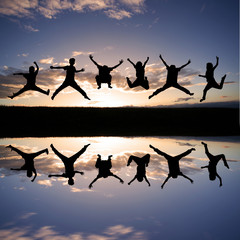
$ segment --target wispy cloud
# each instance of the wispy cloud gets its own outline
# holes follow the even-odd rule
[[[88,11],[103,11],[108,17],[113,18],[120,20],[127,17],[128,18],[135,14],[143,13],[145,8],[144,4],[145,0],[122,0],[118,1],[112,0],[72,0],[74,1],[66,0],[44,0],[40,1],[36,0],[21,0],[23,1],[14,0],[10,1],[6,0],[2,0],[0,3],[0,14],[7,16],[13,16],[21,18],[24,17],[33,17],[39,13],[45,17],[51,19],[56,18],[57,14],[61,13],[64,11],[73,11],[81,13]],[[36,31],[36,29],[29,27],[29,29]]]
[[[32,32],[37,32],[40,30],[33,27],[30,25],[24,25],[24,28],[29,31]]]
[[[25,57],[29,56],[29,53],[21,53],[23,54],[19,54],[16,56],[21,57]],[[5,67],[7,67],[6,65]]]
[[[53,64],[54,57],[53,59],[53,57],[50,57],[45,59],[41,59],[40,58],[39,63],[44,64]]]
[[[73,57],[80,56],[80,55],[87,56],[91,54],[94,54],[94,52],[90,52],[80,51],[73,51],[72,54]]]
[[[177,102],[186,102],[195,98],[191,97],[187,97],[185,98],[179,98],[176,100],[174,101]]]

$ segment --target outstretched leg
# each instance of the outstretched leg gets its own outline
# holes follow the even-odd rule
[[[208,147],[206,143],[202,142],[202,144],[203,144],[205,149],[205,153],[211,162],[211,158],[212,160],[214,156],[209,152]]]
[[[208,91],[213,87],[208,83],[205,87],[203,91],[203,95],[201,100],[199,101],[201,102],[205,100],[206,98],[207,91]]]
[[[46,91],[37,86],[34,86],[32,89],[32,90],[37,91],[46,95],[49,95],[50,91],[49,89]]]
[[[126,77],[129,88],[133,88],[139,86],[140,86],[139,81],[136,80],[133,82],[132,83],[128,77]]]
[[[78,158],[85,152],[87,148],[90,144],[86,145],[82,148],[82,149],[72,156],[70,158],[74,163],[77,159]]]
[[[147,77],[145,77],[145,79],[141,85],[144,89],[148,90],[149,88],[149,83],[147,79]]]
[[[163,87],[158,89],[154,92],[153,93],[153,94],[149,96],[149,100],[150,99],[154,96],[158,94],[163,91],[164,91],[170,87],[171,87],[171,85],[165,84]]]
[[[32,157],[35,158],[40,155],[44,153],[48,154],[48,149],[46,149],[48,148],[44,149],[35,153],[31,153]]]
[[[53,101],[54,99],[57,94],[68,86],[70,86],[64,82],[61,86],[57,89],[56,90],[53,94],[51,98]]]
[[[72,89],[73,88],[83,95],[85,99],[91,100],[90,99],[87,95],[85,91],[75,82],[71,84]]]
[[[187,89],[183,87],[177,83],[172,87],[174,87],[182,91],[191,96],[195,94],[193,93],[192,93]]]
[[[174,159],[179,161],[180,159],[188,155],[194,150],[196,149],[194,148],[192,148],[188,150],[172,158],[174,158]]]
[[[27,86],[26,88],[26,85],[16,93],[12,93],[14,94],[11,96],[7,96],[12,99],[27,91],[30,90]]]

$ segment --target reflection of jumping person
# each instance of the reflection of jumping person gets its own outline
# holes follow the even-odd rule
[[[138,61],[135,65],[129,58],[127,60],[133,65],[136,70],[136,80],[132,83],[128,77],[126,78],[127,80],[128,86],[131,88],[138,87],[136,86],[141,86],[147,90],[149,89],[149,84],[147,78],[146,76],[145,78],[145,68],[147,61],[148,63],[149,57],[147,57],[147,60],[146,60],[143,65],[142,62]]]
[[[156,148],[155,148],[151,145],[149,146],[157,153],[162,156],[166,158],[168,162],[169,172],[168,176],[165,180],[161,187],[162,188],[163,188],[165,184],[169,179],[170,177],[175,178],[179,177],[177,176],[182,176],[187,179],[192,183],[193,183],[193,180],[188,177],[181,172],[180,170],[179,163],[180,159],[186,156],[192,152],[196,148],[192,148],[183,153],[173,157],[163,152]]]
[[[187,89],[181,86],[177,83],[178,73],[180,70],[192,62],[190,60],[185,64],[178,68],[177,69],[175,65],[168,66],[166,62],[164,60],[161,55],[159,56],[162,61],[166,67],[168,71],[167,76],[166,84],[161,88],[157,89],[153,94],[149,96],[149,100],[150,99],[154,96],[163,91],[171,87],[177,88],[178,89],[184,92],[189,95],[193,95],[195,93],[192,93]]]
[[[50,145],[54,153],[61,159],[64,164],[65,168],[65,173],[64,173],[60,175],[56,174],[47,176],[50,177],[61,177],[68,178],[68,183],[69,185],[73,185],[74,184],[74,180],[73,178],[76,172],[82,175],[85,173],[78,171],[74,171],[74,164],[77,159],[85,152],[87,148],[90,144],[86,145],[78,152],[72,156],[71,157],[67,157],[62,154],[51,144],[52,145]]]
[[[215,80],[214,75],[214,71],[218,65],[219,58],[217,57],[216,56],[217,61],[215,66],[211,63],[210,62],[206,64],[206,68],[207,68],[205,75],[199,75],[199,77],[203,77],[206,78],[207,84],[204,89],[203,92],[203,96],[200,102],[204,101],[206,98],[207,91],[208,91],[212,88],[218,89],[222,89],[223,87],[224,82],[226,77],[226,73],[222,78],[220,84],[218,84]]]
[[[148,165],[150,160],[150,156],[151,155],[147,154],[141,158],[134,156],[130,156],[128,160],[127,166],[129,166],[132,161],[133,160],[137,165],[137,172],[135,176],[128,184],[129,185],[136,179],[140,182],[142,182],[144,177],[145,180],[148,184],[150,187],[150,184],[146,176],[146,168]]]
[[[112,167],[111,159],[112,155],[109,155],[107,160],[102,161],[101,159],[101,155],[98,154],[98,157],[96,162],[95,167],[98,168],[99,173],[98,174],[96,178],[90,183],[89,188],[91,189],[94,182],[95,182],[100,178],[106,178],[110,176],[112,176],[120,180],[120,183],[124,183],[124,181],[119,177],[111,172],[110,170]]]
[[[50,66],[51,69],[62,69],[66,70],[66,77],[64,81],[61,86],[57,89],[56,90],[53,94],[51,98],[53,101],[55,97],[60,91],[61,91],[67,87],[70,86],[76,90],[84,96],[84,98],[90,100],[90,99],[87,95],[85,91],[76,83],[75,78],[75,73],[79,72],[83,72],[84,70],[84,68],[83,68],[80,70],[76,70],[75,66],[74,68],[75,60],[74,58],[70,58],[69,61],[70,65],[62,67],[56,67]]]
[[[25,164],[20,168],[11,168],[11,170],[18,170],[16,171],[26,170],[27,172],[27,177],[31,178],[33,173],[34,173],[34,177],[31,181],[33,182],[37,176],[37,174],[36,170],[34,166],[34,158],[35,158],[40,155],[44,153],[48,154],[48,150],[47,148],[38,152],[34,153],[25,153],[18,149],[10,145],[7,147],[16,152],[25,160]]]
[[[220,182],[220,188],[222,185],[222,180],[220,176],[218,175],[217,170],[217,166],[218,162],[222,159],[224,163],[224,166],[228,168],[229,170],[229,166],[228,165],[224,154],[216,155],[215,156],[210,153],[209,154],[208,148],[206,143],[202,142],[203,146],[204,144],[205,152],[206,154],[209,159],[209,165],[201,167],[202,169],[204,168],[208,168],[209,174],[209,179],[212,181],[216,179],[217,176]]]
[[[35,61],[34,64],[35,64],[37,69],[35,70],[33,66],[30,66],[29,69],[29,73],[15,73],[12,75],[23,75],[23,77],[27,80],[27,84],[20,90],[16,93],[13,93],[13,95],[8,97],[12,99],[21,94],[25,92],[30,90],[37,91],[46,95],[49,95],[50,90],[49,89],[46,91],[42,89],[37,86],[36,85],[36,77],[38,73],[39,69],[39,67]]]
[[[113,67],[109,67],[105,65],[103,66],[100,65],[94,60],[92,55],[89,55],[89,57],[91,60],[97,67],[99,71],[99,73],[95,78],[99,89],[101,88],[101,84],[103,83],[107,83],[109,88],[112,88],[111,85],[112,76],[110,74],[111,71],[119,66],[123,63],[123,60],[120,60],[118,64]]]

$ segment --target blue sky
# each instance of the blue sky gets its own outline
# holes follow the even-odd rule
[[[0,46],[1,50],[0,65],[0,104],[13,105],[81,106],[154,106],[163,105],[192,104],[199,103],[206,80],[197,76],[205,73],[206,62],[216,62],[216,56],[219,56],[219,65],[215,71],[215,78],[218,83],[223,75],[227,74],[226,83],[222,90],[210,90],[207,97],[207,102],[227,102],[238,101],[239,75],[239,28],[238,21],[239,9],[237,0],[226,1],[208,0],[189,1],[167,0],[118,0],[86,0],[64,1],[54,0],[36,1],[14,1],[0,0],[0,27],[1,33]],[[87,102],[80,94],[69,88],[60,93],[53,101],[47,96],[32,91],[23,94],[13,100],[6,97],[22,88],[26,80],[21,76],[13,76],[13,72],[27,72],[29,67],[35,60],[39,64],[40,70],[37,80],[37,85],[44,89],[50,89],[52,94],[64,79],[65,73],[60,70],[49,70],[50,65],[63,66],[68,64],[68,59],[72,57],[76,59],[76,69],[85,68],[85,72],[76,74],[77,83],[86,91],[92,100]],[[168,64],[183,65],[191,58],[191,64],[184,68],[179,76],[179,83],[193,92],[195,96],[191,97],[175,89],[169,89],[149,100],[148,96],[155,90],[164,85],[166,78],[166,69],[159,58],[160,52]],[[101,90],[97,90],[95,78],[98,70],[88,57],[91,53],[97,62],[111,66],[116,65],[121,58],[125,62],[112,73],[112,81],[113,89],[108,89],[104,84]],[[146,74],[151,88],[147,91],[140,87],[129,89],[126,83],[126,76],[135,81],[135,70],[126,59],[129,58],[134,62],[140,61],[144,62],[148,56],[150,58],[146,68]]]

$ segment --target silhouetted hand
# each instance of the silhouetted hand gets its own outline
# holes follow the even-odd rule
[[[12,151],[12,147],[13,146],[9,145],[7,146],[6,147],[6,148],[10,148]]]
[[[121,65],[123,62],[122,58],[119,62]]]
[[[119,182],[123,184],[125,182],[123,180],[119,180],[121,181]]]
[[[189,181],[193,184],[194,181],[192,180]]]
[[[53,66],[50,66],[50,69],[53,69]]]
[[[160,53],[159,57],[162,59],[162,57]]]
[[[83,68],[79,71],[84,72],[86,70]]]
[[[129,60],[131,59],[127,58],[128,61],[131,61]]]
[[[161,189],[163,189],[164,185],[161,185]]]
[[[37,65],[36,61],[32,62],[36,65]]]
[[[222,187],[222,183],[220,183],[219,187]]]
[[[190,58],[188,61],[188,64],[192,63],[191,62]]]
[[[189,149],[192,151],[196,151],[196,149],[194,148]]]
[[[92,184],[90,184],[89,187],[90,190],[92,188]]]
[[[93,59],[93,55],[90,54],[89,57],[91,59]]]
[[[88,144],[83,147],[87,147],[91,144]],[[99,155],[99,154],[98,153],[98,155]]]
[[[84,172],[78,172],[82,175],[84,175]]]
[[[217,56],[216,55],[216,59],[219,60],[219,57]]]

